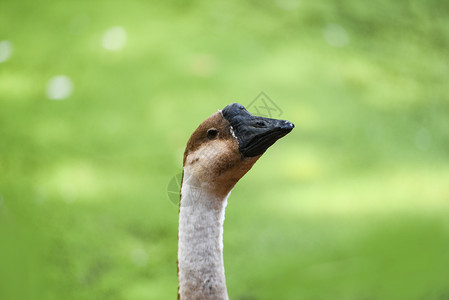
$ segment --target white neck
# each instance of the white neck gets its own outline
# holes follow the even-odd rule
[[[201,184],[190,183],[192,179],[185,167],[181,195],[181,199],[179,219],[178,244],[178,264],[179,298],[182,300],[188,300],[192,299],[205,300],[209,299],[222,300],[228,299],[224,270],[223,257],[223,226],[225,209],[227,202],[227,196],[223,198],[218,197],[208,190],[206,186],[201,187]]]

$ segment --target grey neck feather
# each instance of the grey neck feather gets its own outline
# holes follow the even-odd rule
[[[178,264],[179,298],[182,300],[207,300],[212,299],[217,300],[228,299],[224,270],[223,257],[223,226],[225,209],[227,201],[227,195],[223,200],[199,187],[195,187],[185,182],[188,177],[188,172],[184,171],[184,178],[181,191],[181,204],[179,218],[178,245]]]

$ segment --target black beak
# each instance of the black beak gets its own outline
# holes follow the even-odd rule
[[[239,150],[244,157],[254,157],[262,154],[279,139],[286,135],[294,128],[294,124],[288,121],[267,118],[255,116],[248,112],[242,104],[234,103],[227,106],[222,110],[222,114],[225,119],[229,121],[233,129],[235,135],[238,140]]]

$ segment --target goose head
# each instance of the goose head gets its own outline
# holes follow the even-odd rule
[[[197,188],[208,191],[220,197],[225,197],[244,174],[249,171],[254,164],[271,145],[294,129],[292,122],[255,116],[248,112],[242,104],[234,103],[213,114],[209,117],[194,131],[189,140],[184,155],[184,182],[193,185]]]

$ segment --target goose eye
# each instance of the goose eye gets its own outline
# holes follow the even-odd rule
[[[209,129],[207,132],[207,136],[209,139],[213,139],[217,137],[218,132],[217,129],[213,128]]]

